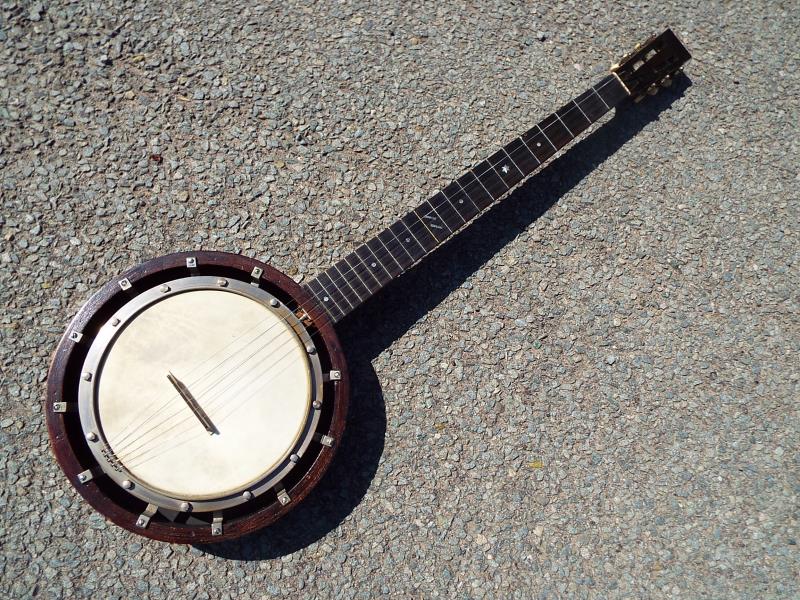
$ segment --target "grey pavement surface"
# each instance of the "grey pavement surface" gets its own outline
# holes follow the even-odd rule
[[[798,8],[796,2],[570,3],[483,2],[468,6],[437,2],[35,2],[4,1],[0,31],[0,295],[2,299],[0,421],[2,597],[372,598],[382,594],[426,598],[550,598],[561,597],[798,598],[798,189]],[[695,55],[683,84],[609,120],[436,255],[340,324],[355,386],[347,438],[323,486],[283,522],[253,537],[218,547],[167,546],[126,533],[93,513],[68,483],[51,456],[41,406],[50,354],[69,319],[97,287],[132,265],[162,253],[199,248],[238,252],[264,259],[298,280],[309,278],[596,79],[599,72],[651,32],[672,24]]]

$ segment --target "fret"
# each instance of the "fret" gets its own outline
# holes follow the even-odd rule
[[[509,189],[509,187],[494,169],[488,160],[484,160],[471,170],[480,183],[490,194],[493,200],[496,200],[503,196]]]
[[[401,218],[401,222],[405,225],[408,230],[420,244],[424,250],[424,254],[426,254],[438,246],[438,240],[431,231],[422,221],[415,212],[412,211]]]
[[[455,181],[442,190],[441,194],[458,212],[463,222],[466,223],[476,216],[480,211],[477,206]]]
[[[405,224],[402,220],[393,224],[389,229],[395,236],[412,258],[413,260],[412,264],[416,262],[426,255],[427,251],[425,247],[419,242],[410,229]]]
[[[541,131],[546,134],[546,136],[555,148],[560,149],[572,140],[573,137],[567,129],[555,115],[551,115],[539,124]]]
[[[526,142],[522,135],[518,137],[520,141],[537,162],[535,169],[536,168],[542,164],[538,157],[531,147]]]
[[[586,114],[581,106],[579,100],[580,97],[572,100],[572,105],[580,111],[580,112],[590,125],[594,120],[595,119],[590,119],[588,115]],[[588,93],[583,93],[586,94]]]
[[[376,237],[387,250],[392,257],[404,271],[413,265],[415,260],[407,248],[403,240],[397,237],[391,228],[387,228]],[[409,237],[408,244],[416,243]]]
[[[435,237],[437,241],[442,242],[449,238],[451,234],[464,224],[461,220],[454,208],[445,204],[433,205],[430,200],[427,200],[414,209],[415,213]]]
[[[377,281],[380,288],[386,285],[392,278],[392,276],[370,249],[367,245],[361,245],[354,252],[369,271],[371,276]]]
[[[544,131],[544,130],[540,124],[537,124],[536,127],[540,134],[546,140],[549,145],[554,151],[554,153],[558,151],[558,147],[554,144],[552,140]]]
[[[391,251],[384,245],[379,236],[376,236],[368,241],[366,245],[374,257],[379,260],[382,267],[389,275],[391,279],[398,277],[404,270],[404,269]]]
[[[576,137],[576,133],[573,133],[569,128],[566,123],[562,120],[560,115],[559,114],[557,110],[556,112],[552,114],[554,115],[557,120],[564,126],[568,133],[572,138]]]
[[[372,295],[382,287],[380,280],[374,275],[372,271],[357,252],[356,250],[346,257],[346,262],[352,265],[353,270],[364,284]]]
[[[501,149],[490,156],[487,160],[493,167],[495,172],[503,181],[503,182],[509,189],[513,187],[523,179],[524,175],[521,171],[508,157],[504,149]]]
[[[629,96],[629,95],[618,79],[612,75],[604,84],[595,86],[599,95],[608,106],[613,107]]]
[[[334,299],[325,291],[321,283],[316,278],[308,283],[306,287],[309,289],[317,301],[318,306],[322,307],[329,318],[334,322],[339,320],[346,315],[341,311],[335,303]]]
[[[528,173],[524,172],[511,156],[508,151],[507,145],[501,149],[505,155],[511,162],[517,170],[519,172],[520,176],[524,178]]]
[[[608,111],[607,107],[592,88],[574,100],[575,104],[579,106],[584,115],[594,123]]]
[[[377,282],[371,279],[371,277],[364,266],[355,255],[349,254],[337,264],[339,270],[347,276],[348,282],[362,301],[371,296],[373,292],[378,290]],[[347,270],[349,266],[349,273]]]
[[[531,151],[519,136],[505,146],[505,151],[514,162],[526,175],[531,173],[541,164],[535,154]]]
[[[437,213],[442,215],[446,220],[448,227],[453,234],[457,231],[464,225],[466,221],[453,203],[446,194],[440,191],[428,200],[427,203],[436,210]]]
[[[494,202],[494,198],[489,191],[474,174],[471,169],[455,181],[464,192],[475,204],[481,210],[486,208]]]
[[[537,125],[520,136],[527,148],[529,148],[537,160],[540,164],[544,162],[554,154],[556,150],[552,143]]]
[[[335,264],[329,269],[331,281],[337,284],[337,288],[351,308],[354,308],[362,302],[362,298],[358,295],[348,279],[344,274],[339,267],[341,261]],[[349,273],[350,270],[345,265],[345,267]]]
[[[555,113],[570,132],[573,138],[583,132],[591,125],[591,121],[579,110],[573,102],[562,107]]]
[[[607,110],[610,110],[611,108],[597,91],[597,86],[592,86],[591,90],[597,98],[599,98]]]
[[[336,284],[334,284],[329,272],[333,268],[330,268],[316,277],[323,289],[332,300],[343,315],[349,314],[348,305],[352,308],[355,308],[349,301]]]

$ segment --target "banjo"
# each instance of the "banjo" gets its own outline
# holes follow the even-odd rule
[[[72,320],[55,351],[49,371],[45,414],[53,452],[63,472],[87,502],[115,524],[146,537],[169,542],[200,543],[234,538],[273,523],[306,497],[328,468],[344,431],[348,400],[348,374],[334,325],[473,220],[609,111],[655,92],[677,72],[691,56],[670,29],[638,46],[596,84],[474,167],[328,269],[302,285],[258,260],[228,253],[204,251],[176,253],[148,261],[115,278],[93,295]]]

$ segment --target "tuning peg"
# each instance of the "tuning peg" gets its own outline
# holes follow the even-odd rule
[[[651,95],[652,96],[657,94],[660,88],[656,85],[654,84],[647,89],[647,94]]]
[[[673,83],[673,79],[671,75],[667,75],[660,83],[661,87],[667,88],[671,86]]]

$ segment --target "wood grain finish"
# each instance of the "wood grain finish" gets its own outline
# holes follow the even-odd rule
[[[248,257],[220,252],[198,251],[171,254],[148,261],[115,278],[92,296],[73,319],[53,355],[48,377],[45,414],[53,451],[60,466],[78,492],[97,510],[112,522],[130,531],[157,540],[181,543],[204,543],[224,541],[249,533],[273,523],[302,501],[320,480],[330,464],[344,431],[349,395],[349,383],[346,364],[339,341],[332,326],[305,289],[269,265]],[[334,439],[333,447],[325,447],[315,442],[286,480],[286,490],[292,501],[283,506],[272,493],[266,493],[250,502],[224,513],[223,535],[211,536],[210,515],[193,515],[183,522],[154,517],[145,530],[134,525],[145,505],[101,475],[85,484],[78,482],[78,474],[96,465],[85,442],[77,413],[77,384],[83,359],[99,326],[136,292],[175,278],[190,275],[185,260],[194,256],[200,274],[230,277],[248,281],[254,267],[262,269],[261,286],[287,304],[305,308],[310,316],[317,346],[325,370],[338,370],[342,375],[338,382],[324,384],[323,413],[317,431]],[[54,412],[54,403],[66,402],[70,409],[65,413]],[[130,282],[131,290],[123,291],[118,282],[124,278]],[[69,338],[72,332],[82,333],[83,337],[78,343]]]

